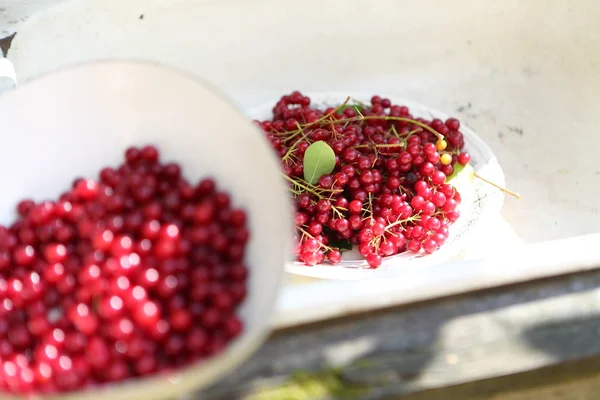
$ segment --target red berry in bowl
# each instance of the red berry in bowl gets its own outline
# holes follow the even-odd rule
[[[456,163],[466,166],[472,157],[464,151],[464,138],[459,120],[455,118],[439,119],[413,118],[408,108],[377,95],[373,96],[370,103],[344,104],[337,107],[320,107],[308,98],[306,102],[292,100],[303,95],[298,92],[281,97],[274,106],[272,119],[257,122],[281,159],[283,171],[290,183],[290,191],[296,206],[295,221],[299,242],[296,253],[297,260],[311,267],[326,260],[333,265],[341,261],[341,251],[354,247],[364,257],[366,266],[376,269],[382,265],[383,259],[406,251],[414,253],[433,253],[444,243],[433,240],[435,232],[428,228],[428,218],[440,219],[448,226],[460,218],[455,206],[457,199],[444,188],[447,177],[453,174]],[[317,164],[328,164],[331,168],[316,176],[315,158],[310,155],[310,147],[319,141],[331,149]],[[197,222],[202,223],[206,215],[216,211],[205,203],[196,210]],[[401,237],[400,244],[394,244],[391,238]]]
[[[161,369],[174,369],[216,353],[241,334],[244,326],[236,310],[247,294],[246,282],[248,271],[243,261],[249,236],[247,211],[233,206],[234,200],[209,177],[194,185],[186,180],[184,171],[175,163],[162,164],[157,147],[127,148],[124,163],[116,168],[103,168],[96,179],[79,179],[56,202],[23,200],[17,204],[18,219],[8,227],[0,226],[0,391],[18,394],[66,392],[151,374]]]
[[[470,162],[471,158],[470,154],[466,152],[463,152],[458,155],[457,160],[459,164],[464,165],[468,164]]]

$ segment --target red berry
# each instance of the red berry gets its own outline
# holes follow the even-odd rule
[[[314,239],[308,239],[303,242],[303,246],[306,251],[311,252],[316,252],[320,247],[320,245],[318,241]]]
[[[17,206],[17,211],[21,217],[26,217],[29,213],[35,206],[35,204],[33,200],[29,199],[25,199],[21,201],[20,201]]]
[[[369,228],[364,228],[360,231],[359,236],[359,240],[364,243],[364,242],[368,242],[372,240],[374,237],[375,236],[373,230]]]
[[[457,158],[458,163],[462,165],[466,165],[470,162],[471,158],[470,154],[466,152],[463,152],[459,154]]]
[[[171,313],[170,320],[171,326],[174,330],[184,332],[188,330],[192,325],[193,320],[191,315],[189,311],[184,309],[175,310]]]
[[[159,281],[160,276],[158,271],[154,268],[148,268],[141,272],[138,276],[138,283],[143,287],[148,288],[152,288],[156,287]]]
[[[447,199],[442,208],[443,211],[447,213],[455,211],[458,205],[457,201],[451,198],[452,199]]]
[[[385,228],[384,224],[378,222],[378,223],[373,224],[372,229],[374,236],[380,236],[384,234]]]
[[[50,244],[45,247],[43,252],[46,260],[50,263],[58,263],[62,262],[66,259],[67,255],[67,251],[66,247],[62,244]]]
[[[85,350],[88,343],[88,339],[86,335],[80,332],[72,331],[67,333],[64,337],[64,346],[69,352],[73,353],[77,353]]]
[[[133,249],[133,242],[132,238],[126,235],[123,235],[116,238],[113,242],[111,247],[111,251],[114,256],[120,256],[129,254]]]
[[[449,118],[445,121],[445,125],[446,125],[448,129],[452,130],[456,130],[460,129],[460,122],[455,118]]]
[[[427,239],[429,240],[425,240],[422,244],[422,247],[425,252],[429,254],[433,253],[435,251],[437,247],[437,243],[433,240],[431,239]]]
[[[382,261],[382,257],[380,255],[373,253],[369,253],[366,257],[367,262],[371,268],[377,268],[381,265]]]
[[[90,200],[96,197],[100,190],[98,183],[92,180],[80,180],[76,185],[73,192],[75,196],[81,199],[86,200]]]
[[[460,212],[457,210],[453,211],[446,214],[446,216],[450,222],[455,222],[460,216]]]
[[[349,223],[347,219],[337,219],[339,220],[335,220],[335,229],[339,232],[343,232],[348,230],[349,228]]]
[[[159,155],[157,148],[153,146],[146,146],[141,149],[140,154],[140,158],[144,160],[145,161],[154,162],[158,161]]]
[[[431,202],[437,207],[441,207],[445,204],[446,200],[446,196],[441,192],[436,192],[432,194]]]
[[[398,245],[396,244],[397,240],[392,241],[391,239],[380,244],[380,251],[383,256],[389,256],[395,254],[398,250]]]
[[[362,211],[363,204],[361,201],[357,200],[354,200],[349,203],[348,210],[351,214],[360,214]]]
[[[109,250],[114,239],[114,235],[112,231],[105,229],[107,230],[102,230],[95,233],[92,237],[92,241],[93,245],[96,249],[104,251]]]
[[[431,182],[435,185],[440,185],[444,184],[446,179],[446,175],[441,171],[435,171],[431,176]]]
[[[195,210],[194,217],[194,221],[199,224],[206,224],[210,222],[213,218],[215,213],[215,207],[213,203],[209,201],[203,201],[197,205]]]
[[[133,317],[137,324],[147,329],[155,325],[159,321],[160,317],[160,311],[157,305],[152,301],[149,300],[144,302],[137,307]]]
[[[238,317],[234,316],[230,316],[222,323],[224,332],[227,336],[231,338],[236,337],[242,332],[243,328],[243,323]]]
[[[246,211],[232,206],[230,194],[217,191],[214,179],[204,179],[194,187],[186,181],[178,164],[160,164],[158,150],[152,146],[127,149],[124,164],[115,169],[108,167],[100,171],[99,180],[77,179],[69,192],[62,194],[56,203],[48,201],[37,204],[30,200],[22,200],[16,207],[20,218],[9,227],[0,227],[0,389],[14,393],[50,394],[64,392],[178,367],[184,363],[212,355],[241,333],[243,326],[237,314],[237,306],[246,298],[248,269],[244,265],[245,248],[250,236]],[[309,243],[315,263],[324,262],[320,241],[325,241],[322,224],[312,220],[317,207],[309,196],[304,214],[316,239]],[[337,185],[342,185],[347,176],[340,172],[335,174]],[[320,203],[326,213],[331,211],[331,202]]]
[[[433,215],[436,209],[435,205],[432,202],[428,201],[422,206],[422,207],[421,211],[423,215]]]
[[[75,306],[69,313],[69,318],[76,328],[84,334],[89,335],[96,332],[98,326],[98,322],[97,318],[89,308],[86,304],[80,303]]]
[[[336,250],[331,250],[327,255],[328,261],[332,264],[338,264],[341,260],[342,255],[340,251]]]
[[[116,295],[112,295],[101,299],[98,305],[98,314],[103,318],[109,320],[117,317],[121,315],[124,311],[124,303],[121,297]]]
[[[412,198],[411,202],[411,206],[415,209],[419,210],[422,209],[426,202],[424,198],[420,196],[416,196]]]
[[[23,265],[21,266],[32,264],[36,257],[36,253],[35,248],[29,245],[24,246],[20,246],[15,249],[13,253],[13,258],[17,265]]]
[[[140,159],[141,153],[139,149],[135,147],[129,147],[125,152],[125,159],[128,164],[132,165],[134,164]]]
[[[407,246],[408,250],[415,253],[420,251],[421,249],[421,244],[418,240],[414,239],[409,241]]]

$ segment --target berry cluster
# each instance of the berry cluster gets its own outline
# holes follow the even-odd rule
[[[18,219],[8,227],[0,226],[0,390],[16,393],[52,393],[71,390],[177,368],[219,352],[244,329],[236,310],[246,295],[247,268],[244,264],[246,244],[249,238],[246,211],[232,207],[229,194],[217,190],[214,180],[204,179],[194,186],[182,177],[180,166],[174,163],[161,163],[155,146],[129,148],[125,154],[126,162],[117,169],[103,168],[97,180],[78,179],[56,202],[24,200],[17,205]]]
[[[296,252],[298,260],[310,266],[327,260],[334,265],[340,262],[343,250],[356,246],[371,268],[380,267],[382,258],[406,251],[432,253],[444,243],[448,236],[448,226],[459,218],[460,194],[446,181],[470,161],[470,155],[464,151],[464,140],[458,119],[450,118],[446,120],[414,118],[407,107],[393,104],[389,99],[373,96],[370,105],[358,104],[350,106],[348,98],[341,106],[322,109],[311,107],[311,99],[298,92],[294,92],[281,98],[274,106],[272,120],[256,121],[281,159],[284,177],[288,180],[296,205],[295,222],[299,237]],[[317,142],[325,143],[331,150],[331,160],[327,160],[328,151],[319,151],[318,167],[313,168],[314,156],[305,157],[309,148]],[[330,170],[318,176],[314,182],[306,179],[307,169],[318,170],[328,161],[331,165]]]

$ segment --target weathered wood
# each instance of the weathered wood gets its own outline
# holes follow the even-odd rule
[[[200,397],[215,399],[244,398],[260,399],[335,398],[379,399],[400,396],[538,370],[568,362],[576,362],[600,355],[600,282],[600,271],[513,286],[404,307],[277,332],[249,362]],[[310,394],[303,394],[303,390],[313,390]]]
[[[527,372],[478,381],[437,389],[428,390],[403,396],[401,400],[447,400],[451,399],[468,400],[597,400],[600,392],[600,356],[595,358],[564,363],[554,366]]]

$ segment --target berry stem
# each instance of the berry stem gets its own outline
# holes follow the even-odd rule
[[[307,232],[306,230],[299,226],[297,226],[297,229],[305,236],[311,239],[314,239],[314,236]],[[322,248],[328,251],[331,251],[335,249],[331,247],[326,245],[323,243],[319,242],[320,249],[321,248]]]
[[[415,215],[408,218],[395,221],[395,222],[388,224],[385,228],[386,232],[387,231],[393,227],[399,225],[409,222],[412,222],[420,220],[420,215]]]
[[[331,207],[333,212],[336,213],[339,218],[343,218],[345,217],[343,213],[337,208],[334,206]]]
[[[315,190],[308,186],[315,186],[307,184],[305,185],[300,182],[300,180],[296,180],[290,177],[283,173],[280,174],[287,180],[293,184],[306,191],[316,196],[321,199],[325,198],[322,194]],[[321,191],[335,193],[339,192],[341,191],[337,190],[320,189]]]
[[[490,181],[478,174],[479,173],[473,172],[474,176],[483,181],[497,188],[503,192],[512,196],[516,198],[516,199],[520,199],[522,197],[521,194],[512,191],[504,188]]]
[[[294,138],[297,134],[301,134],[301,138],[295,141],[290,147],[286,153],[282,158],[282,161],[286,161],[293,153],[297,146],[300,142],[302,139],[306,139],[310,144],[310,141],[304,132],[302,128],[299,127],[298,132],[288,138],[288,140]]]
[[[369,144],[359,145],[352,147],[356,149],[363,148],[393,148],[404,147],[404,143],[383,144],[377,144],[371,143]]]
[[[416,125],[430,132],[435,135],[439,139],[444,139],[444,136],[429,126],[416,120],[408,118],[389,116],[358,116],[360,117],[355,117],[343,119],[332,121],[334,123],[341,123],[362,121],[369,120],[376,120],[393,121],[406,122],[411,124]]]
[[[336,108],[332,111],[331,112],[324,115],[316,121],[308,123],[302,126],[301,128],[304,129],[308,128],[314,125],[316,125],[322,122],[326,122],[329,123],[330,121],[330,117],[335,114],[339,111],[344,108],[351,99],[351,98],[352,97],[348,96],[343,103],[342,103]]]

